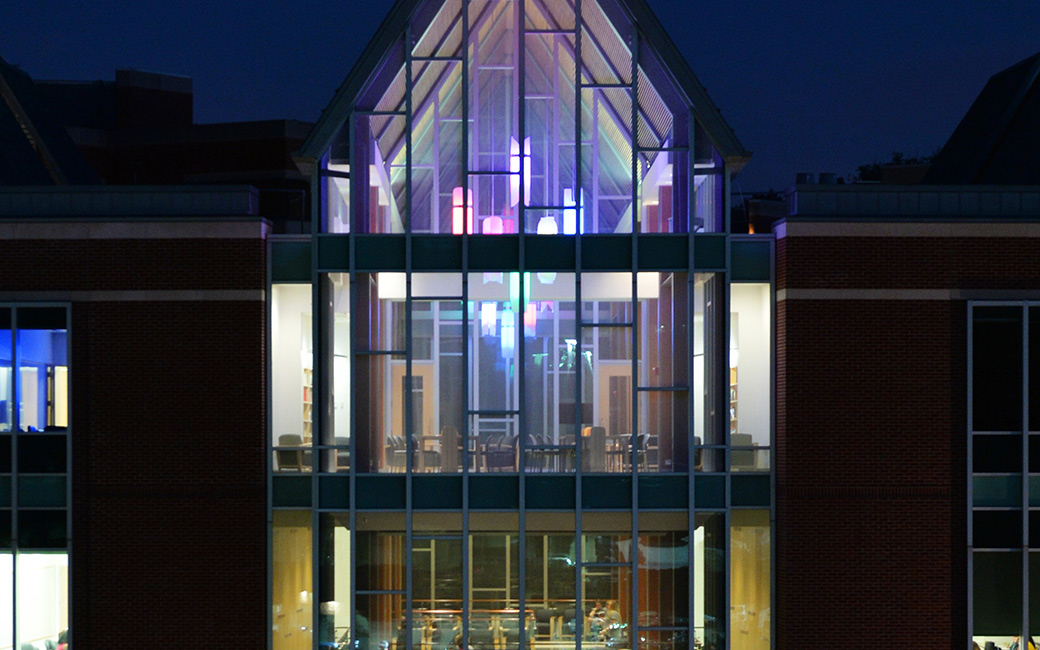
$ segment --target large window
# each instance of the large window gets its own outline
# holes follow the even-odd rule
[[[0,649],[43,650],[69,641],[69,612],[67,476],[70,425],[69,312],[67,306],[0,306],[0,492],[4,494],[0,512],[0,613]]]
[[[579,457],[584,471],[594,473],[687,471],[692,414],[698,433],[708,429],[710,388],[705,382],[705,337],[715,336],[715,326],[705,327],[706,285],[712,276],[680,273],[486,273],[380,273],[324,276],[324,381],[311,368],[309,285],[276,285],[273,317],[273,422],[276,468],[283,471],[309,471],[312,451],[319,440],[324,453],[320,471],[330,472],[348,469],[352,426],[356,436],[359,472],[459,473],[468,467],[470,472],[572,472]],[[691,296],[695,306],[694,355],[689,355]],[[706,443],[721,448],[725,441],[717,435]]]
[[[322,161],[324,232],[391,233],[410,232],[488,235],[512,233],[551,234],[718,231],[722,229],[724,163],[701,126],[692,117],[691,107],[660,61],[654,47],[620,9],[590,0],[531,2],[508,0],[451,0],[422,4],[410,19],[408,47],[401,38],[387,64],[373,71],[369,87],[360,93],[351,116]]]
[[[973,641],[985,648],[989,642],[1006,649],[1017,637],[1040,632],[1040,550],[1040,518],[1040,305],[1020,304],[975,304],[970,307],[969,397],[971,522],[969,532],[972,629]]]

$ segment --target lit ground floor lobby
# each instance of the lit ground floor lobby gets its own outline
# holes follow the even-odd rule
[[[315,632],[320,647],[366,650],[441,650],[468,646],[474,650],[519,650],[520,645],[551,650],[578,648],[638,648],[648,650],[678,650],[689,648],[769,649],[771,621],[770,580],[770,523],[767,509],[724,512],[653,512],[640,515],[634,527],[631,512],[584,512],[576,522],[575,512],[528,512],[521,523],[518,512],[471,512],[464,527],[461,513],[417,512],[409,523],[404,513],[358,512],[351,523],[350,513],[279,510],[273,511],[272,646],[275,650],[311,649]]]

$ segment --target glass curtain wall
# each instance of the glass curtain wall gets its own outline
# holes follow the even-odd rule
[[[691,379],[689,315],[690,297],[707,278],[680,273],[543,273],[489,272],[467,274],[464,290],[460,273],[382,273],[355,274],[352,319],[346,310],[346,283],[331,273],[325,285],[331,306],[325,315],[331,343],[325,357],[331,376],[325,395],[327,413],[323,444],[337,447],[327,451],[322,471],[338,471],[349,467],[349,432],[345,421],[353,398],[360,472],[459,473],[467,465],[472,472],[520,472],[574,472],[577,440],[581,440],[584,472],[686,472],[688,463]],[[304,337],[293,338],[285,363],[299,364]],[[696,403],[694,419],[703,422],[704,401]],[[294,452],[308,457],[309,435]],[[294,309],[292,321],[310,321]],[[704,354],[694,364],[702,376]],[[290,386],[284,394],[293,396],[300,387]],[[282,456],[294,449],[279,443]],[[348,341],[348,321],[352,322],[353,340]],[[295,414],[286,417],[287,424],[296,424]],[[582,302],[576,303],[579,279]],[[696,335],[712,335],[701,327]],[[352,370],[348,350],[354,350]]]
[[[728,395],[730,442],[732,447],[730,465],[732,471],[765,471],[769,469],[769,452],[773,401],[771,380],[772,366],[771,290],[768,283],[743,284],[735,283],[731,285],[728,381]]]
[[[724,165],[704,130],[691,117],[691,108],[652,48],[617,5],[588,0],[490,0],[452,0],[421,5],[385,66],[375,71],[371,85],[360,96],[351,117],[322,162],[323,232],[396,233],[400,232],[493,235],[514,233],[561,234],[681,233],[722,230]]]
[[[969,311],[969,416],[970,521],[969,534],[972,641],[982,647],[1008,648],[1017,638],[1034,635],[1040,630],[1040,551],[1035,550],[1040,541],[1040,305],[1033,303],[971,304]]]

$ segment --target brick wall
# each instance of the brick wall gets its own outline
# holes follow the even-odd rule
[[[966,647],[967,610],[966,493],[966,299],[918,299],[910,292],[901,299],[864,299],[859,289],[996,291],[1040,288],[1040,241],[1033,239],[960,238],[790,237],[777,241],[778,289],[788,290],[777,308],[776,575],[777,648],[785,649],[811,645],[834,648],[893,647],[923,640],[938,647]],[[853,290],[848,296],[812,294],[821,289]]]
[[[129,294],[113,301],[72,301],[73,530],[71,607],[77,648],[178,647],[264,647],[267,594],[265,434],[265,304],[259,298],[265,286],[265,243],[259,234],[255,239],[27,240],[0,242],[0,251],[8,262],[0,271],[0,291],[153,291],[146,303]],[[256,291],[256,299],[226,300],[205,291]],[[199,300],[161,299],[162,290],[197,291]]]

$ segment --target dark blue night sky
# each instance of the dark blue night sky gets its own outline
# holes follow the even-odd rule
[[[990,75],[1040,50],[1040,2],[1036,0],[884,0],[787,2],[648,0],[745,146],[755,152],[752,162],[738,177],[738,190],[784,189],[798,171],[852,173],[859,163],[888,160],[896,149],[909,156],[931,154],[943,144]],[[315,121],[390,7],[391,2],[349,1],[301,3],[270,0],[189,1],[164,3],[97,0],[79,3],[17,0],[0,19],[0,55],[38,79],[113,79],[115,68],[133,68],[193,76],[197,122],[287,118]]]

